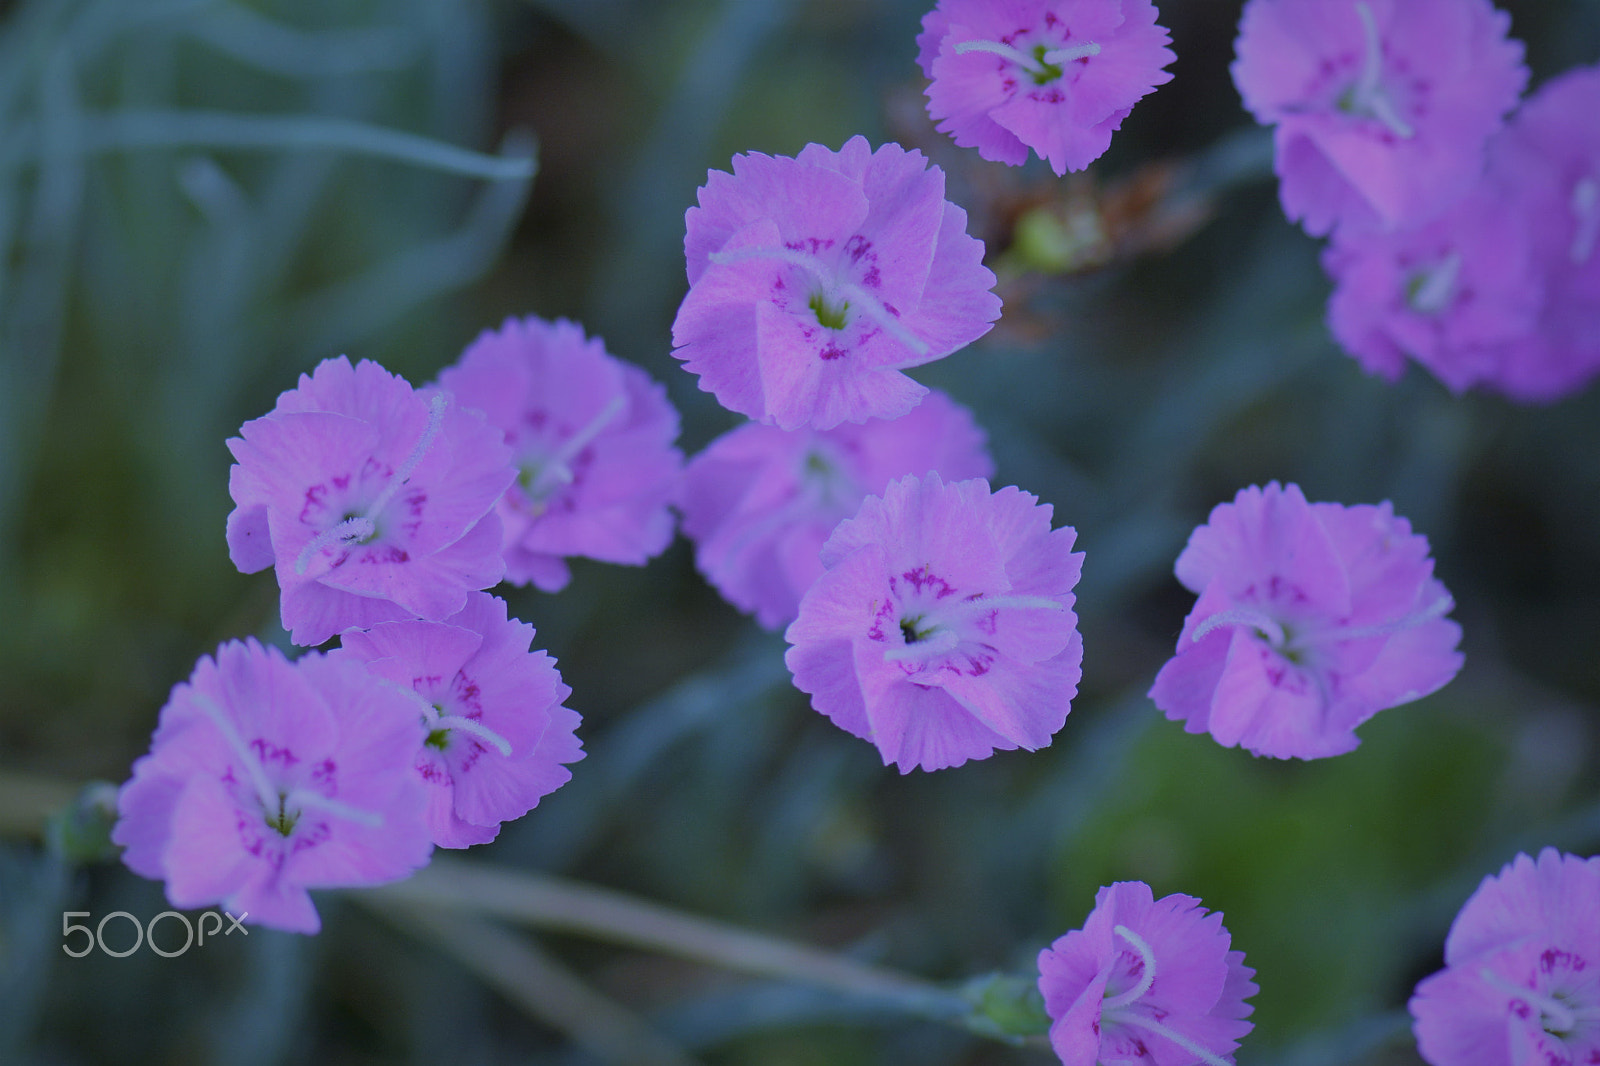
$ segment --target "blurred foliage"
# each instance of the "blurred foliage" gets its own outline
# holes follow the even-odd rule
[[[1105,159],[1079,179],[986,163],[931,130],[912,56],[924,0],[15,0],[0,7],[0,783],[0,1062],[593,1062],[451,959],[332,893],[320,897],[326,932],[312,940],[257,929],[176,958],[61,955],[60,912],[159,914],[161,889],[112,864],[69,866],[30,836],[65,785],[125,778],[169,689],[224,638],[280,640],[272,577],[236,574],[226,558],[228,436],[322,358],[345,351],[424,382],[480,330],[512,314],[572,315],[669,386],[691,452],[734,423],[670,358],[670,321],[683,291],[682,218],[707,170],[746,150],[792,153],[809,141],[898,140],[938,162],[1002,276],[1007,313],[990,338],[917,374],[970,405],[990,433],[1000,475],[1050,502],[1088,556],[1078,596],[1087,672],[1073,714],[1051,748],[903,778],[811,710],[788,682],[778,637],[759,634],[704,586],[682,541],[644,570],[580,564],[563,594],[505,593],[561,663],[589,750],[570,784],[470,858],[560,872],[956,984],[993,971],[1028,975],[1038,950],[1085,917],[1098,884],[1134,877],[1221,910],[1262,985],[1241,1064],[1416,1063],[1402,1011],[1414,981],[1437,967],[1447,923],[1475,884],[1523,848],[1600,849],[1600,388],[1544,409],[1448,393],[1420,372],[1392,386],[1365,376],[1328,338],[1316,245],[1283,221],[1267,167],[1266,138],[1244,115],[1227,75],[1238,2],[1165,0],[1176,80],[1138,105]],[[1191,603],[1170,572],[1188,531],[1243,484],[1296,480],[1313,500],[1392,501],[1430,540],[1465,632],[1466,670],[1438,695],[1373,720],[1354,754],[1310,765],[1257,760],[1166,723],[1144,696]],[[748,980],[563,935],[546,947],[580,979],[707,1063],[1044,1063],[1050,1056],[887,1014],[817,990]],[[1600,6],[1586,0],[1519,0],[1507,6],[1538,80],[1598,56]],[[465,175],[451,149],[518,152],[521,128],[539,137],[535,184]],[[178,114],[252,118],[249,147]],[[92,809],[62,814],[55,833],[89,847]],[[360,150],[376,134],[410,134],[406,149]]]

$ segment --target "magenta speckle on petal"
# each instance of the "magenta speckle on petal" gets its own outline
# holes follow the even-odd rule
[[[1160,709],[1190,732],[1210,732],[1218,742],[1270,757],[1312,759],[1344,753],[1359,744],[1353,729],[1377,712],[1429,694],[1449,681],[1461,667],[1460,628],[1446,617],[1454,602],[1433,575],[1427,542],[1386,504],[1347,507],[1336,503],[1308,503],[1297,486],[1273,484],[1243,489],[1232,503],[1220,504],[1193,534],[1176,564],[1177,577],[1200,598],[1185,622],[1174,657],[1161,670],[1149,694]]]
[[[863,137],[854,137],[836,152],[814,143],[792,158],[752,153],[733,157],[731,174],[713,170],[686,216],[685,252],[690,287],[673,324],[674,355],[724,407],[783,429],[830,429],[840,423],[905,415],[928,391],[899,371],[942,358],[986,333],[1001,311],[993,273],[983,265],[984,244],[966,233],[966,213],[945,198],[944,174],[918,154],[890,143],[872,151]]]
[[[891,482],[881,496],[867,496],[855,517],[839,524],[821,551],[824,571],[805,594],[785,637],[792,646],[785,657],[797,686],[811,696],[812,706],[844,729],[875,743],[886,765],[933,770],[989,756],[994,750],[1043,747],[1064,723],[1080,677],[1082,645],[1073,608],[1082,555],[1073,551],[1074,529],[1050,529],[1051,509],[1014,487],[992,492],[981,477],[947,484],[936,473],[907,477]]]
[[[1195,898],[1175,893],[1157,900],[1144,882],[1119,882],[1099,889],[1094,907],[1081,929],[1070,931],[1040,953],[1038,986],[1051,1021],[1050,1044],[1065,1063],[1120,1065],[1148,1061],[1158,1066],[1184,1066],[1229,1057],[1254,1024],[1245,1020],[1254,1009],[1245,1001],[1256,993],[1253,969],[1244,964],[1244,953],[1231,949],[1231,937],[1219,914],[1206,911]],[[1214,1058],[1203,1061],[1196,1048]]]

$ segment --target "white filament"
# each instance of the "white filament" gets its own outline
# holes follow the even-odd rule
[[[1397,136],[1408,139],[1415,135],[1414,129],[1400,117],[1380,86],[1382,50],[1376,20],[1366,0],[1356,0],[1355,8],[1362,23],[1365,46],[1363,67],[1354,88],[1355,102],[1384,124]]]
[[[1144,939],[1125,926],[1119,924],[1115,926],[1113,931],[1127,940],[1139,953],[1143,965],[1141,978],[1135,985],[1114,997],[1106,997],[1101,1010],[1114,1010],[1137,1000],[1150,990],[1156,974],[1156,961],[1153,951]]]
[[[1235,608],[1213,614],[1198,626],[1190,639],[1197,642],[1214,630],[1225,626],[1244,625],[1250,626],[1260,631],[1274,648],[1280,648],[1285,644],[1286,634],[1281,625],[1263,612],[1249,608]]]
[[[1577,221],[1577,227],[1569,252],[1572,264],[1581,266],[1589,260],[1600,237],[1600,184],[1594,177],[1585,176],[1574,185],[1571,197],[1571,209]]]
[[[1454,253],[1425,272],[1421,283],[1411,296],[1410,303],[1415,310],[1428,314],[1437,314],[1448,306],[1453,298],[1462,261],[1459,253]]]

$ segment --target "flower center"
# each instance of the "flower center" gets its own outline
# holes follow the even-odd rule
[[[1133,1008],[1152,986],[1157,972],[1157,963],[1153,950],[1144,938],[1120,923],[1113,928],[1113,932],[1128,942],[1139,955],[1133,971],[1139,975],[1135,983],[1118,994],[1105,996],[1101,1009],[1102,1023],[1121,1024],[1143,1029],[1160,1036],[1177,1045],[1209,1066],[1233,1066],[1228,1060],[1201,1046],[1157,1019],[1165,1015],[1159,1011],[1148,1013]]]
[[[849,303],[846,299],[831,303],[827,296],[820,290],[812,293],[808,305],[816,316],[820,325],[831,330],[842,330],[848,322]]]
[[[543,514],[551,496],[575,481],[574,461],[603,431],[623,413],[627,406],[626,397],[618,393],[586,424],[548,453],[531,452],[522,458],[519,465],[518,485],[529,500],[535,515]]]
[[[1416,131],[1401,117],[1381,83],[1383,51],[1375,16],[1366,0],[1356,0],[1354,6],[1363,29],[1364,51],[1362,68],[1356,80],[1338,100],[1338,109],[1348,114],[1377,120],[1396,136],[1403,139],[1411,139]]]
[[[830,329],[841,329],[849,321],[845,314],[851,307],[858,309],[888,333],[919,355],[928,354],[929,345],[901,323],[898,314],[860,284],[846,276],[814,254],[790,247],[744,248],[729,252],[712,252],[707,258],[713,264],[728,265],[755,259],[773,260],[794,266],[805,272],[821,289],[811,297],[809,306],[821,324]],[[829,319],[839,321],[839,326],[831,325]]]
[[[1422,314],[1437,315],[1445,309],[1454,301],[1462,259],[1459,253],[1451,253],[1442,260],[1412,274],[1407,283],[1406,289],[1407,303],[1414,310]]]
[[[428,452],[438,435],[449,401],[445,394],[437,393],[430,398],[428,424],[411,452],[398,469],[393,472],[384,488],[361,514],[350,514],[312,539],[302,550],[296,561],[295,569],[296,575],[304,575],[314,557],[329,547],[366,544],[380,537],[378,518],[399,493]]]
[[[1190,640],[1197,642],[1218,628],[1229,626],[1249,626],[1276,651],[1292,663],[1303,665],[1310,650],[1317,645],[1391,635],[1418,627],[1444,616],[1454,607],[1453,599],[1446,595],[1393,621],[1364,626],[1335,626],[1320,630],[1312,627],[1296,632],[1261,609],[1248,606],[1236,607],[1210,615],[1197,627]]]
[[[424,744],[442,752],[448,750],[454,740],[453,733],[458,730],[497,750],[501,755],[509,757],[513,751],[510,743],[501,735],[472,717],[450,713],[442,704],[431,702],[413,687],[398,685],[397,689],[410,695],[416,702],[421,713],[423,724],[427,731]]]
[[[1065,64],[1098,55],[1101,49],[1098,42],[1052,48],[1043,43],[1036,43],[1028,51],[1002,41],[978,39],[959,43],[954,47],[957,54],[984,52],[997,55],[1010,60],[1030,75],[1037,86],[1045,84],[1063,77]]]

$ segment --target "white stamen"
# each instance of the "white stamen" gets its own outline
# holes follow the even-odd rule
[[[376,518],[398,493],[425,456],[438,434],[449,402],[446,394],[436,393],[430,400],[428,425],[410,454],[390,478],[384,488],[362,515],[349,517],[320,533],[307,544],[296,559],[295,569],[296,575],[304,575],[316,555],[332,544],[364,541],[376,532]]]
[[[1263,612],[1249,608],[1235,608],[1213,614],[1197,627],[1190,640],[1197,642],[1216,629],[1226,626],[1243,625],[1250,626],[1258,630],[1274,648],[1281,648],[1286,640],[1286,635],[1281,625]]]
[[[279,803],[279,794],[268,778],[256,755],[246,744],[225,711],[204,694],[191,687],[190,692],[194,701],[218,729],[231,749],[244,765],[252,786],[265,812],[275,812]]]
[[[1023,609],[1064,610],[1064,606],[1059,601],[1041,596],[1016,595],[1007,596],[981,597],[959,601],[954,607],[964,612],[977,612],[992,609],[1008,608]]]
[[[1409,139],[1415,135],[1414,129],[1400,117],[1380,86],[1382,51],[1376,20],[1366,0],[1355,0],[1355,8],[1362,24],[1365,43],[1364,64],[1353,90],[1355,103],[1383,123],[1398,137]]]
[[[1572,264],[1581,266],[1589,260],[1600,237],[1600,183],[1593,177],[1586,176],[1578,181],[1573,187],[1570,207],[1577,221],[1577,227],[1569,252]]]
[[[790,248],[746,248],[728,252],[710,253],[709,262],[720,265],[735,263],[752,259],[773,259],[799,267],[823,285],[830,294],[837,293],[846,296],[889,333],[920,355],[925,355],[930,350],[928,344],[910,331],[877,298],[855,283],[835,276],[814,256]]]
[[[1143,964],[1141,977],[1138,983],[1116,996],[1106,998],[1102,1006],[1103,1011],[1122,1007],[1139,999],[1151,988],[1156,972],[1156,961],[1153,951],[1143,938],[1121,924],[1114,926],[1113,931],[1127,940],[1138,952]]]
[[[1460,253],[1452,253],[1442,261],[1423,272],[1421,282],[1411,294],[1409,301],[1413,309],[1426,314],[1436,314],[1444,310],[1454,299],[1456,285],[1462,261]]]
[[[1573,1011],[1560,1001],[1531,989],[1506,980],[1485,966],[1480,971],[1480,977],[1488,984],[1497,990],[1525,1001],[1541,1010],[1541,1022],[1548,1021],[1556,1033],[1563,1034],[1571,1031],[1577,1025],[1577,1019]]]
[[[1377,636],[1389,635],[1418,627],[1443,616],[1454,607],[1453,599],[1446,595],[1427,606],[1391,622],[1359,627],[1343,627],[1307,634],[1306,641],[1320,643],[1336,640],[1354,640]]]
[[[1154,1033],[1177,1045],[1210,1066],[1233,1066],[1232,1062],[1200,1046],[1174,1030],[1155,1020],[1129,1011],[1118,1016],[1113,1021],[1122,1024],[1130,1024]]]
[[[541,497],[552,479],[563,484],[570,484],[575,477],[569,463],[597,437],[624,411],[627,405],[626,397],[620,394],[613,397],[598,414],[569,438],[549,457],[541,462],[527,491],[530,496]]]
[[[325,796],[310,789],[297,788],[290,791],[285,797],[285,805],[305,809],[315,809],[355,823],[375,828],[383,825],[383,819],[380,814],[364,810]]]
[[[375,518],[395,497],[425,456],[438,434],[448,405],[448,395],[436,392],[430,400],[429,409],[429,421],[424,433],[399,469],[397,469],[379,496],[365,511],[366,518]]]
[[[1097,43],[1090,42],[1085,44],[1065,47],[1047,51],[1043,58],[1044,62],[1055,65],[1060,65],[1080,59],[1094,56],[1100,54],[1101,46]]]
[[[1047,69],[1035,57],[1003,42],[979,39],[958,43],[955,47],[956,54],[965,54],[973,52],[983,52],[995,54],[1011,60],[1032,74],[1045,74]]]
[[[503,756],[509,757],[512,753],[511,745],[499,734],[476,720],[464,716],[454,715],[439,715],[432,723],[433,727],[452,730],[457,729],[472,735],[494,747]]]
[[[296,560],[295,571],[297,575],[304,575],[308,569],[312,559],[325,548],[337,543],[343,543],[351,541],[361,541],[371,536],[375,529],[375,524],[371,519],[364,516],[352,516],[328,528],[308,542]]]
[[[953,650],[960,642],[959,635],[952,629],[937,629],[927,636],[898,648],[891,648],[883,654],[886,661],[900,661],[926,658]]]
[[[412,699],[421,711],[425,727],[431,731],[437,729],[460,729],[481,739],[495,748],[503,755],[509,757],[513,750],[508,741],[499,734],[476,720],[463,716],[446,714],[413,687],[392,682],[385,682],[388,686]]]

